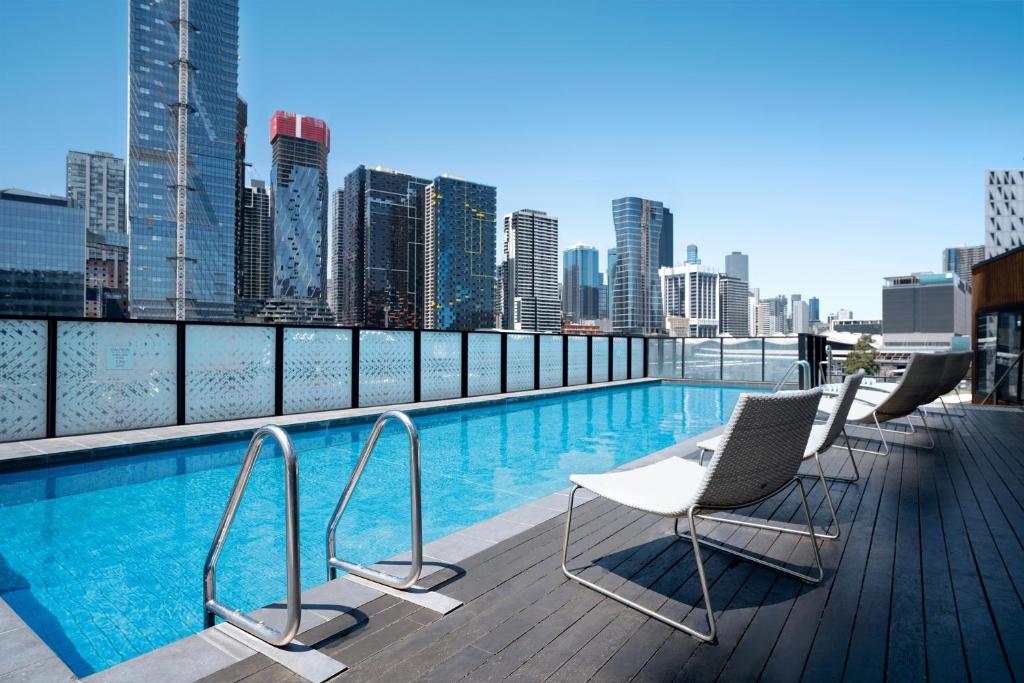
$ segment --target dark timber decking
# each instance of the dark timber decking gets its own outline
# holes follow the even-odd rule
[[[466,602],[462,608],[444,617],[387,596],[361,608],[358,619],[343,616],[316,629],[325,640],[316,648],[350,665],[335,681],[474,680],[560,681],[781,680],[1022,680],[1024,672],[1024,411],[968,409],[967,419],[954,419],[956,433],[938,433],[935,451],[897,445],[890,456],[857,454],[862,477],[859,483],[831,485],[843,528],[842,538],[821,545],[827,578],[813,587],[758,566],[711,551],[704,553],[713,605],[719,617],[718,643],[704,644],[565,579],[558,566],[564,516],[535,527],[461,563],[466,574],[430,578],[449,581],[443,591]],[[574,567],[595,563],[584,575],[703,629],[704,616],[690,543],[672,538],[670,521],[637,513],[599,499],[582,505],[574,517]],[[703,521],[698,528],[715,539],[806,567],[811,561],[806,539]],[[282,681],[301,680],[260,654],[222,671],[210,681]],[[759,504],[757,513],[798,522],[801,513],[795,493]],[[826,520],[820,483],[809,490],[818,523]],[[829,469],[852,473],[837,450],[824,457]],[[858,438],[854,445],[877,449],[879,443]],[[922,444],[920,434],[896,441]]]

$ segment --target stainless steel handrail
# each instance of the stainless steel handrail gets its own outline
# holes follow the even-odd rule
[[[794,368],[799,368],[799,370],[805,374],[809,388],[812,384],[813,378],[811,367],[808,361],[804,360],[795,360],[789,367],[781,380],[774,387],[773,392],[777,392],[784,385]]]
[[[256,431],[250,442],[207,557],[204,568],[204,620],[206,629],[214,625],[216,616],[246,632],[272,645],[285,646],[293,640],[299,630],[301,613],[301,591],[300,572],[297,457],[291,439],[283,429],[274,425],[266,425]],[[286,602],[286,622],[283,630],[279,631],[237,610],[216,601],[215,569],[227,536],[264,441],[268,437],[274,438],[280,447],[285,471],[285,524],[287,595]]]
[[[993,405],[996,405],[998,400],[996,394],[1002,383],[1006,380],[1010,373],[1024,357],[1024,348],[1017,355],[1014,360],[993,387],[993,389],[986,396],[981,403],[983,405],[991,398],[993,398]]]
[[[821,383],[826,384],[831,383],[833,354],[831,344],[825,346],[826,360],[821,361],[820,365]]]
[[[387,411],[377,419],[329,523],[326,537],[328,580],[336,579],[338,568],[358,576],[400,590],[404,590],[414,586],[422,571],[422,532],[420,486],[420,451],[418,430],[407,415],[399,411]],[[410,486],[411,510],[411,530],[412,542],[410,568],[406,577],[399,577],[359,564],[346,561],[336,557],[336,529],[370,457],[387,422],[393,419],[398,421],[405,427],[409,441]]]

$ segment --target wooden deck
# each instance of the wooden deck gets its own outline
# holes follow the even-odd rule
[[[466,602],[462,608],[444,617],[391,597],[382,597],[359,611],[318,627],[318,649],[350,665],[335,681],[475,680],[558,681],[783,680],[1022,680],[1024,671],[1024,411],[970,409],[953,434],[938,433],[935,451],[897,445],[890,456],[857,454],[862,480],[832,487],[843,529],[842,538],[821,545],[827,576],[821,585],[809,586],[756,565],[710,551],[704,554],[713,605],[719,617],[717,644],[704,644],[565,579],[559,568],[563,517],[555,518],[463,562],[464,574],[446,573],[444,592]],[[704,613],[689,543],[672,537],[671,522],[597,500],[582,505],[574,517],[574,567],[595,563],[584,574],[647,605],[703,628]],[[700,528],[717,540],[806,567],[811,558],[806,539],[703,521]],[[260,654],[221,672],[209,680],[254,682],[302,680]],[[779,520],[800,520],[796,494],[763,502],[756,511]],[[826,522],[820,483],[809,490],[819,524]],[[852,472],[837,450],[825,456],[831,471]],[[878,449],[878,443],[857,438],[855,445]]]

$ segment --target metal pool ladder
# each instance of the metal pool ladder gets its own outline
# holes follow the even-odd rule
[[[291,440],[285,430],[273,425],[260,427],[251,439],[206,560],[204,568],[204,627],[213,627],[216,615],[245,632],[271,645],[281,647],[290,644],[299,630],[301,613],[297,457]],[[264,442],[267,437],[275,439],[280,447],[285,470],[285,526],[287,593],[286,606],[286,622],[283,630],[279,631],[241,612],[217,601],[215,573],[216,565],[245,490]]]
[[[329,522],[326,537],[326,551],[328,580],[335,580],[339,569],[348,572],[348,578],[359,583],[364,581],[377,589],[445,614],[461,606],[461,602],[433,591],[415,587],[423,568],[420,460],[420,443],[418,430],[406,414],[399,411],[387,411],[380,415],[375,424]],[[406,430],[409,446],[411,527],[411,554],[409,570],[403,578],[337,557],[336,538],[337,527],[351,499],[361,476],[385,426],[391,420],[399,421]]]
[[[794,368],[799,368],[798,378],[801,380],[806,376],[807,388],[813,388],[813,376],[809,362],[805,360],[796,360],[791,364],[782,378],[774,387],[773,392],[778,392],[785,384],[792,372]],[[803,382],[801,381],[801,388],[803,388]]]

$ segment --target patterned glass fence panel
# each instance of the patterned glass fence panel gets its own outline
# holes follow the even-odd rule
[[[751,381],[760,382],[762,378],[762,343],[760,338],[748,339],[723,337],[721,341],[723,345],[723,354],[722,379],[729,381]]]
[[[351,407],[352,367],[352,334],[351,330],[302,328],[284,328],[283,384],[282,411],[286,414],[341,409]]]
[[[414,333],[410,331],[378,330],[360,330],[359,366],[359,403],[361,407],[411,402],[414,397]]]
[[[631,353],[631,377],[635,379],[644,377],[644,357],[645,339],[638,337],[634,337],[629,340],[632,346]]]
[[[648,375],[652,377],[678,379],[682,378],[682,339],[653,339],[648,339]]]
[[[46,437],[47,397],[47,322],[40,320],[0,320],[0,442]]]
[[[186,422],[190,423],[266,416],[274,414],[275,382],[275,329],[267,327],[219,326],[211,325],[186,325],[186,375],[185,379],[186,407]]]
[[[60,321],[57,328],[57,364],[56,433],[61,436],[170,425],[177,423],[177,333],[174,325],[100,322]]]
[[[627,345],[630,339],[622,337],[616,337],[611,339],[613,358],[613,379],[618,380],[622,380],[627,378],[628,368],[628,350]]]
[[[587,364],[588,359],[587,346],[587,338],[580,336],[568,336],[568,385],[577,385],[586,384],[588,371]]]
[[[562,387],[563,373],[563,337],[559,335],[543,335],[540,339],[540,388]]]
[[[706,339],[688,338],[684,340],[684,379],[720,380],[720,341],[716,339]]]
[[[507,334],[507,365],[506,388],[508,392],[534,389],[534,335],[524,334]]]
[[[499,393],[501,386],[501,353],[500,348],[501,340],[499,334],[489,333],[469,333],[468,338],[468,357],[467,361],[468,379],[468,395],[473,396]]]
[[[432,332],[422,331],[421,336],[421,400],[435,400],[461,397],[461,358],[462,352],[461,339],[462,335],[458,332]]]
[[[609,337],[594,337],[592,339],[591,357],[592,355],[591,372],[592,382],[604,382],[608,381]]]
[[[798,360],[799,356],[798,340],[795,336],[791,338],[781,337],[776,338],[765,337],[765,366],[764,373],[766,382],[777,382],[781,380],[794,361]],[[795,383],[799,381],[798,371],[794,370],[789,380]]]

